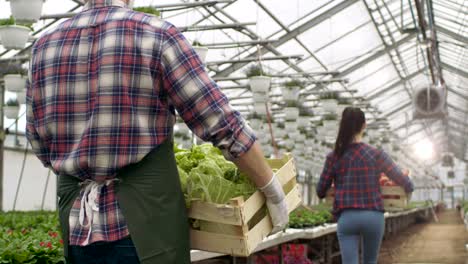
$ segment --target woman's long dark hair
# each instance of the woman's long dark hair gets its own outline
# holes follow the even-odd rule
[[[366,123],[365,119],[365,115],[363,111],[359,108],[352,107],[348,107],[343,110],[341,121],[338,134],[335,145],[334,152],[338,157],[342,157],[349,146],[353,141],[355,136],[362,130],[365,123]]]

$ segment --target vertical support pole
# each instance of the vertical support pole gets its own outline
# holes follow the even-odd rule
[[[3,173],[4,167],[3,169],[4,151],[4,142],[5,138],[4,123],[4,110],[3,106],[1,108],[0,106],[0,211],[3,211]],[[4,86],[0,87],[0,103],[3,105],[5,92]]]

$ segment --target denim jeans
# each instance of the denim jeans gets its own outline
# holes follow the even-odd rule
[[[347,209],[342,212],[339,218],[337,234],[340,247],[342,262],[344,264],[359,264],[359,247],[362,239],[363,263],[366,264],[377,264],[380,247],[384,232],[385,225],[383,213],[378,211],[355,209]]]
[[[70,263],[75,264],[136,264],[140,263],[134,244],[130,238],[126,238],[118,241],[112,242],[98,242],[84,247],[78,246],[69,246],[69,259]]]

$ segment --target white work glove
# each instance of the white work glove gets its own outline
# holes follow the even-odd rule
[[[280,183],[274,174],[271,181],[263,187],[260,188],[266,198],[266,203],[269,211],[273,226],[272,234],[276,233],[284,229],[289,222],[289,218],[287,204],[285,198],[285,194]]]

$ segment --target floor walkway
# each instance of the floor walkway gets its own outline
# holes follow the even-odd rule
[[[446,264],[468,264],[468,253],[464,247],[468,242],[468,234],[459,215],[455,210],[446,210],[439,213],[439,223],[434,222],[420,224],[416,224],[403,231],[397,235],[385,240],[383,243],[380,255],[379,264],[411,264],[441,263]]]

